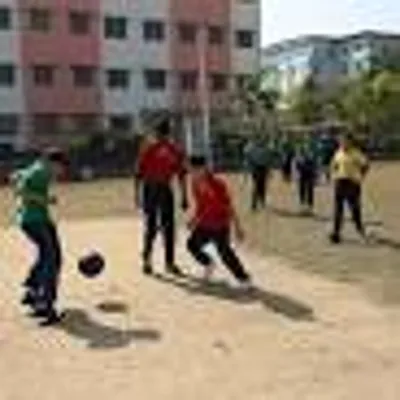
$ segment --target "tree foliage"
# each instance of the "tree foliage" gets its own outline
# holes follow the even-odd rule
[[[383,71],[375,73],[366,73],[360,76],[347,81],[338,91],[334,100],[335,109],[339,118],[345,121],[351,126],[355,128],[361,126],[377,134],[389,133],[400,129],[400,120],[399,116],[400,102],[400,72],[392,71]]]
[[[323,93],[312,77],[309,77],[302,85],[289,94],[287,101],[290,116],[293,121],[298,124],[311,124],[321,119],[323,111],[324,102]]]

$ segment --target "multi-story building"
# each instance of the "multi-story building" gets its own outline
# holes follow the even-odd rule
[[[112,128],[131,133],[151,114],[164,110],[171,112],[179,118],[188,117],[195,126],[206,101],[212,111],[217,111],[227,106],[228,93],[232,86],[241,82],[244,76],[255,72],[259,69],[260,43],[259,23],[260,7],[258,0],[24,0],[0,0],[0,140],[14,142],[21,145],[33,142],[56,141],[61,137],[80,135],[96,129]]]
[[[321,87],[327,89],[334,86],[344,78],[356,75],[364,71],[387,66],[391,67],[395,66],[400,67],[400,35],[369,31],[342,37],[318,36],[308,36],[282,42],[271,46],[263,51],[261,64],[267,71],[265,85],[275,88],[286,95],[303,83],[310,77]]]
[[[262,63],[262,67],[268,71],[266,84],[270,85],[277,89],[284,94],[290,93],[295,88],[301,85],[305,80],[311,76],[320,84],[327,84],[341,73],[340,63],[338,63],[338,56],[336,47],[333,40],[324,36],[306,36],[276,44],[268,48],[263,52]]]

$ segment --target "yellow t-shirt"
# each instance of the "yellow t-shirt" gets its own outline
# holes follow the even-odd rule
[[[357,149],[348,149],[350,150],[339,149],[334,156],[331,167],[332,171],[332,176],[334,180],[344,179],[348,179],[354,181],[358,183],[362,181],[366,168],[368,168],[368,159],[362,152]]]

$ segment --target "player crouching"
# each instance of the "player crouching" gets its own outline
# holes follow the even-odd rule
[[[192,189],[194,204],[194,210],[189,220],[188,224],[191,234],[188,240],[187,245],[188,250],[199,263],[204,266],[204,278],[207,282],[211,277],[216,265],[214,261],[204,249],[207,244],[214,244],[223,262],[244,289],[251,288],[251,279],[232,247],[230,233],[232,224],[236,236],[239,241],[243,240],[244,234],[238,218],[233,206],[227,186],[225,182],[208,168],[204,157],[197,156],[191,158]]]

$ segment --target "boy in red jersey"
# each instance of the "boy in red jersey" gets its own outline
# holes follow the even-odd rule
[[[172,188],[172,183],[175,178],[179,179],[181,190],[181,204],[183,209],[187,208],[186,187],[185,155],[178,145],[170,138],[171,134],[169,120],[165,119],[157,125],[155,138],[147,143],[140,153],[137,168],[137,178],[139,182],[138,186],[143,185],[143,202],[142,206],[145,219],[145,228],[143,240],[143,272],[148,275],[153,273],[152,261],[153,246],[159,227],[163,235],[165,247],[165,271],[178,276],[183,274],[175,262],[175,217],[174,194]]]
[[[215,245],[223,262],[230,271],[243,286],[248,287],[251,281],[250,277],[232,247],[230,239],[230,233],[232,223],[237,239],[242,240],[244,236],[239,220],[233,207],[228,189],[226,183],[207,168],[205,157],[191,157],[192,177],[192,185],[194,205],[194,212],[190,219],[188,224],[192,232],[187,243],[187,247],[189,251],[197,261],[205,267],[204,276],[205,280],[210,279],[212,273],[215,268],[215,264],[211,257],[203,249],[204,246],[211,243]]]

